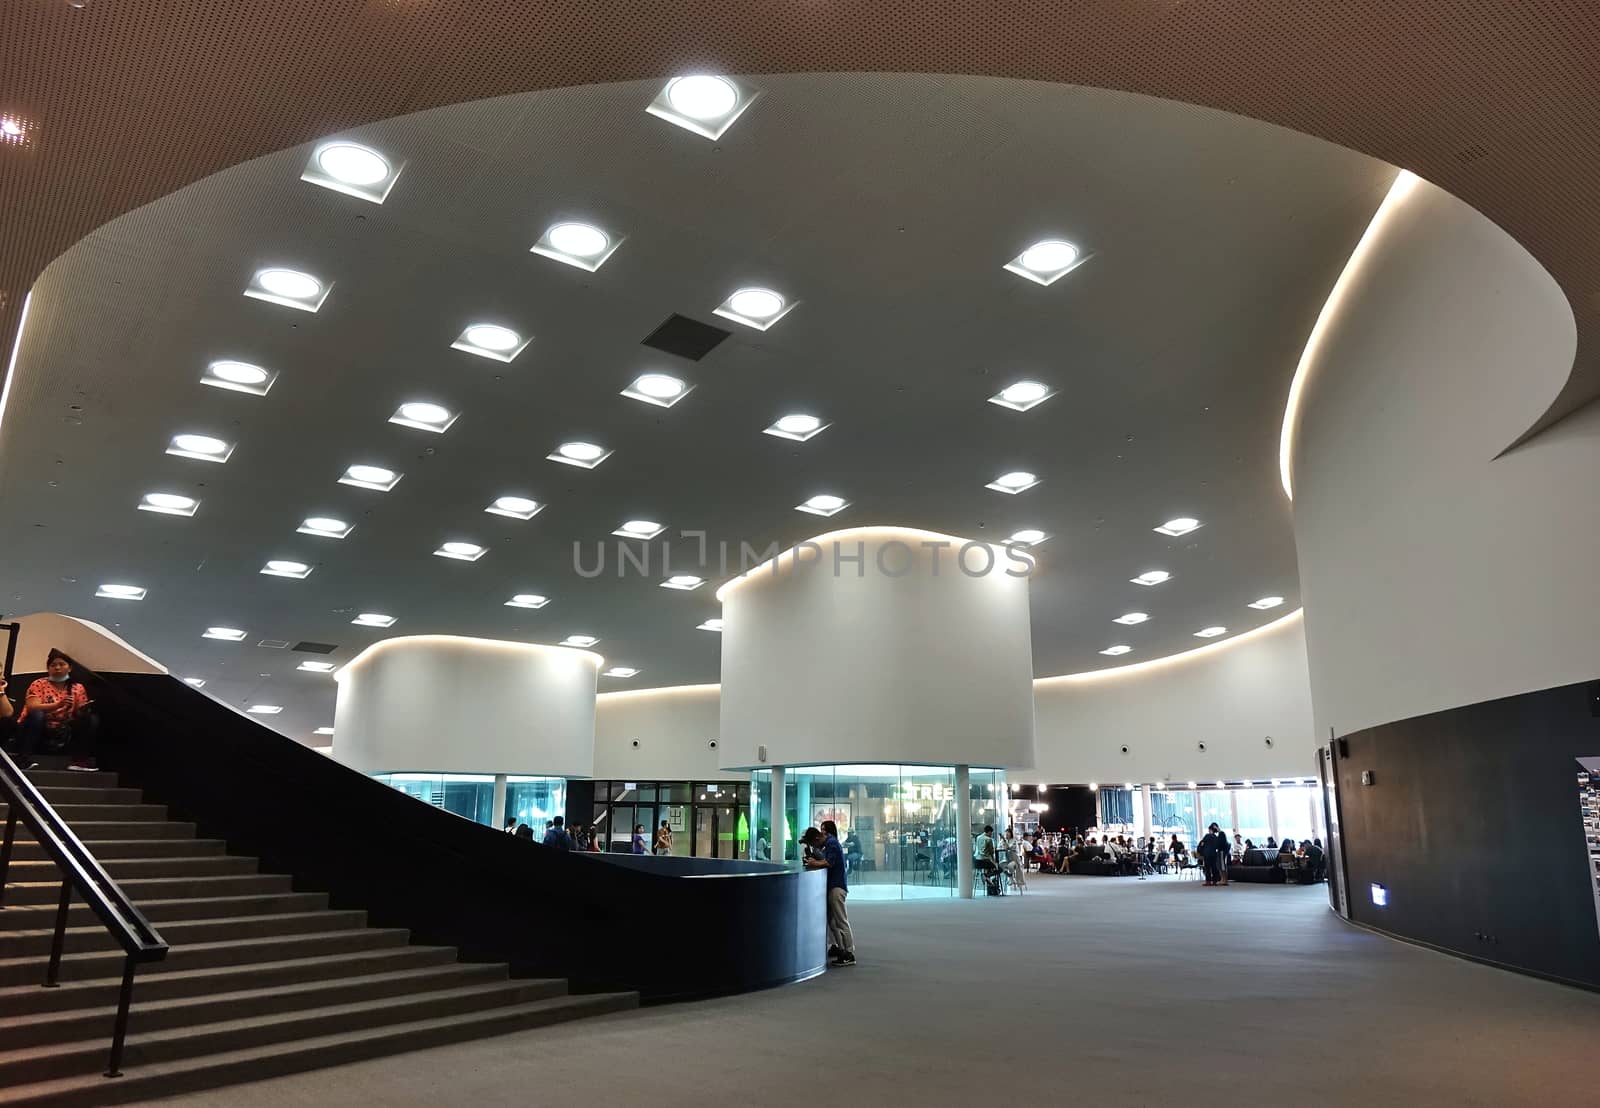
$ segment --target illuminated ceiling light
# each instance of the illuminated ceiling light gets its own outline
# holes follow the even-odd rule
[[[1034,243],[1002,268],[1041,285],[1048,286],[1087,260],[1088,256],[1071,243],[1061,240],[1051,239]]]
[[[472,561],[479,560],[486,552],[486,548],[477,544],[461,541],[447,541],[434,551],[434,555],[455,560]]]
[[[639,376],[621,391],[621,395],[660,407],[670,408],[687,396],[694,387],[680,379],[663,373],[647,373]]]
[[[1155,781],[1153,788],[1158,791],[1165,791],[1166,787],[1166,783],[1163,781]]]
[[[226,462],[234,450],[234,444],[215,437],[197,434],[177,434],[171,439],[165,453],[176,456],[219,463]]]
[[[724,628],[724,620],[721,618],[709,618],[697,626],[698,629],[719,633],[723,632]]]
[[[593,443],[578,441],[573,441],[560,444],[555,451],[546,456],[547,460],[554,461],[587,469],[594,469],[609,457],[613,452]]]
[[[296,670],[320,674],[328,674],[333,672],[336,667],[334,663],[324,661],[304,660],[297,666]]]
[[[549,604],[549,599],[542,595],[529,593],[515,594],[505,605],[506,606],[528,609],[539,609]]]
[[[681,574],[672,576],[661,582],[659,587],[682,591],[691,591],[697,589],[706,583],[704,579],[693,575]]]
[[[1008,538],[1008,543],[1030,546],[1038,545],[1048,540],[1051,536],[1042,530],[1029,528],[1017,531]]]
[[[1123,788],[1128,791],[1133,791],[1134,787],[1133,783],[1129,782],[1125,782]]]
[[[1171,579],[1171,574],[1163,570],[1152,570],[1141,573],[1130,582],[1142,586],[1155,586],[1163,583]]]
[[[332,736],[335,732],[333,727],[329,726],[315,728],[313,734],[323,736]]]
[[[145,494],[138,505],[138,510],[187,517],[194,516],[200,504],[198,499],[178,494],[157,492]]]
[[[625,679],[637,676],[640,670],[634,667],[620,666],[614,666],[603,672],[600,676],[611,678]]]
[[[763,433],[794,441],[803,442],[809,440],[830,425],[814,415],[799,413],[792,413],[781,417],[765,429]]]
[[[396,621],[396,617],[378,613],[362,613],[350,622],[354,625],[367,627],[386,628],[393,626]]]
[[[545,505],[530,498],[511,495],[498,497],[484,510],[488,513],[526,521],[543,510]]]
[[[94,595],[99,598],[137,601],[144,599],[147,593],[147,589],[139,586],[123,584],[100,584]]]
[[[1121,644],[1111,646],[1099,652],[1103,655],[1110,656],[1119,656],[1131,652],[1133,648],[1130,645]]]
[[[733,292],[723,303],[713,310],[714,314],[760,331],[765,331],[793,310],[799,301],[791,302],[775,291],[759,287],[746,287]]]
[[[849,506],[849,501],[839,496],[831,494],[818,494],[812,496],[801,504],[796,506],[796,510],[810,514],[826,517],[831,517]]]
[[[336,140],[319,144],[313,151],[301,175],[301,180],[379,204],[383,203],[399,176],[403,166],[393,166],[385,156],[370,148],[347,140]]]
[[[23,139],[28,128],[23,121],[13,116],[0,116],[0,139],[13,142]]]
[[[1192,790],[1197,788],[1197,782],[1191,780],[1187,782],[1187,787]]]
[[[532,342],[532,336],[524,338],[515,331],[497,324],[480,322],[469,325],[452,344],[451,348],[503,363],[510,363]]]
[[[1150,617],[1147,613],[1139,612],[1130,612],[1116,618],[1112,621],[1124,625],[1136,625],[1147,621]]]
[[[303,579],[308,578],[313,568],[304,563],[290,560],[275,559],[267,562],[259,572],[263,574],[294,579]]]
[[[339,539],[346,537],[353,531],[353,525],[337,518],[316,516],[305,519],[297,529],[297,533]]]
[[[1021,412],[1027,411],[1054,395],[1056,390],[1040,382],[1025,380],[1011,384],[989,399],[990,403]]]
[[[653,521],[636,519],[626,521],[611,533],[619,537],[646,540],[654,539],[665,531],[666,526]]]
[[[1182,517],[1170,520],[1152,529],[1156,532],[1173,537],[1179,537],[1195,530],[1202,526],[1201,522],[1193,518]]]
[[[210,363],[202,375],[201,383],[213,387],[258,396],[265,396],[275,382],[277,374],[254,364],[229,360],[221,360]]]
[[[1277,607],[1284,603],[1284,598],[1280,596],[1266,596],[1248,604],[1251,609],[1265,610]]]
[[[244,291],[244,296],[309,312],[317,312],[331,289],[331,283],[327,285],[309,274],[285,268],[271,267],[256,272]]]
[[[206,683],[206,679],[195,677],[186,677],[182,679],[184,683],[192,687],[199,688],[203,688]]]
[[[531,248],[531,252],[591,272],[596,271],[620,246],[623,238],[610,235],[598,227],[583,222],[561,222],[551,226]]]
[[[1219,788],[1217,789],[1225,788],[1225,782],[1221,780],[1217,780],[1214,784],[1214,787]]]
[[[216,626],[218,627],[208,627],[203,634],[203,638],[234,642],[242,641],[246,636],[245,630]]]
[[[361,464],[349,466],[343,476],[339,479],[339,483],[352,486],[385,492],[392,490],[397,484],[403,475],[383,467]]]
[[[271,715],[280,714],[283,710],[282,706],[266,704],[255,704],[250,706],[247,710],[250,714]]]
[[[711,140],[718,140],[759,95],[759,91],[725,76],[711,75],[687,75],[671,79],[645,109],[648,113]]]
[[[1242,782],[1242,786],[1245,788],[1253,788],[1254,784],[1252,780],[1248,779],[1244,779]]]
[[[1002,474],[984,487],[992,490],[1012,495],[1020,494],[1034,487],[1040,483],[1040,479],[1034,474],[1026,471],[1013,471]]]
[[[401,405],[388,422],[416,429],[437,433],[443,433],[455,422],[459,415],[440,405],[428,402],[408,402]]]
[[[580,634],[573,634],[568,636],[558,644],[562,646],[581,648],[591,648],[600,641],[598,637]]]
[[[1221,626],[1211,626],[1202,629],[1194,633],[1194,637],[1209,638],[1213,638],[1225,634],[1227,629]]]
[[[1092,790],[1097,790],[1099,786],[1094,782],[1090,782],[1087,787]]]

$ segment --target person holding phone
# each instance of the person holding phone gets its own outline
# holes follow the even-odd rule
[[[92,703],[84,686],[72,680],[70,660],[58,650],[52,649],[47,656],[46,676],[32,681],[26,692],[18,729],[17,753],[26,768],[37,768],[33,757],[41,745],[49,752],[66,752],[70,758],[68,770],[91,772],[96,769],[92,755],[96,719],[90,710]]]

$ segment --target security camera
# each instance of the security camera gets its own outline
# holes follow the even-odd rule
[[[632,747],[637,748],[640,746],[640,741],[636,739],[632,741]]]
[[[1273,747],[1273,739],[1268,735],[1264,740],[1266,748],[1270,748]]]
[[[711,749],[716,749],[718,746],[718,740],[714,738],[709,740],[708,741],[708,747]]]
[[[1120,747],[1121,753],[1125,755],[1129,753],[1129,747],[1125,745]]]
[[[1197,743],[1197,747],[1199,752],[1203,752],[1207,749],[1205,741],[1201,741]]]

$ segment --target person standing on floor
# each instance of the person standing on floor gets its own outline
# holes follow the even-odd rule
[[[652,853],[656,856],[669,856],[672,852],[672,832],[668,820],[663,819],[656,832]]]
[[[574,848],[574,841],[564,827],[564,817],[556,815],[551,822],[550,828],[546,831],[543,841],[543,845],[565,852],[571,852]]]
[[[632,853],[636,855],[645,855],[647,852],[645,846],[645,839],[644,835],[645,825],[641,823],[635,825],[632,840]]]
[[[834,820],[826,820],[820,825],[824,837],[823,860],[806,859],[804,864],[807,869],[825,868],[827,872],[827,911],[830,964],[834,966],[853,966],[856,961],[853,938],[846,907],[848,889],[844,852],[837,836],[837,826]]]
[[[1208,827],[1208,834],[1200,841],[1199,850],[1205,870],[1206,884],[1212,886],[1227,884],[1226,869],[1230,845],[1226,835],[1222,833],[1215,822]]]

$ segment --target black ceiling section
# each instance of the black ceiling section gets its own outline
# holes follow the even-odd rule
[[[674,313],[642,340],[642,344],[691,361],[700,361],[730,335],[730,331]]]
[[[337,649],[337,645],[317,642],[304,641],[293,644],[292,651],[324,655],[332,653]]]

